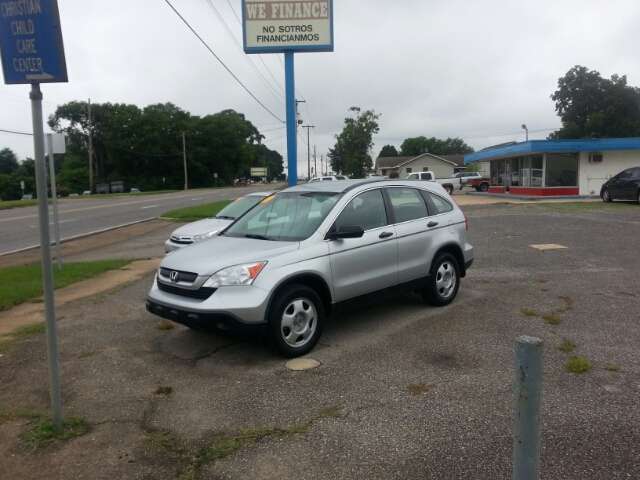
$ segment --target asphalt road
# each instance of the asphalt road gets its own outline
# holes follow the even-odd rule
[[[541,479],[610,480],[640,478],[640,372],[638,312],[640,281],[638,274],[639,206],[628,204],[616,212],[559,213],[539,205],[488,205],[464,207],[476,256],[453,304],[443,308],[426,307],[418,295],[410,294],[329,319],[319,344],[308,356],[321,362],[317,369],[299,372],[287,370],[285,361],[259,342],[223,337],[178,326],[168,331],[155,328],[161,320],[145,311],[144,302],[152,276],[99,297],[72,302],[57,311],[64,415],[82,417],[92,426],[89,434],[30,453],[18,436],[30,425],[25,418],[0,422],[0,478],[170,479],[195,470],[194,478],[229,479],[506,479],[512,476],[515,339],[524,333],[544,340]],[[0,407],[49,409],[45,338],[41,334],[21,344],[15,351],[0,358]],[[116,258],[135,247],[141,256],[154,256],[168,232],[159,230],[102,251],[99,258]],[[222,459],[215,460],[211,446],[224,439],[252,438],[247,431],[268,433]],[[593,368],[587,374],[568,373],[565,365],[573,354],[587,359]],[[556,348],[566,339],[576,345],[570,354]],[[553,326],[541,316],[554,314],[562,322]],[[531,245],[554,244],[565,248],[538,250]]]
[[[200,205],[217,201],[234,199],[251,191],[270,190],[280,185],[257,185],[245,187],[237,187],[221,189],[203,189],[164,194],[132,196],[100,196],[65,198],[58,199],[58,213],[60,236],[62,240],[157,217],[170,210]],[[40,244],[38,206],[0,211],[0,255]],[[52,210],[50,205],[49,216],[51,241],[55,240]]]

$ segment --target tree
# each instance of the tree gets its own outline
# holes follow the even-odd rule
[[[602,78],[598,71],[590,71],[584,66],[576,66],[558,80],[558,89],[550,98],[555,101],[555,108],[563,124],[562,128],[551,134],[548,139],[609,138],[635,137],[640,135],[640,88],[628,86],[626,76],[613,75],[610,80]]]
[[[379,131],[377,120],[381,116],[372,110],[363,111],[358,107],[352,107],[348,110],[355,113],[355,117],[349,117],[345,119],[345,126],[342,132],[336,136],[336,145],[328,152],[329,161],[334,172],[339,172],[357,178],[362,178],[372,168],[373,162],[370,154],[373,143],[373,135]]]
[[[445,140],[441,140],[434,137],[428,138],[420,135],[419,137],[409,138],[402,142],[400,156],[416,156],[428,153],[435,155],[456,155],[472,153],[474,149],[466,144],[461,138],[448,138]]]
[[[0,151],[0,174],[10,175],[14,169],[18,167],[18,160],[16,155],[10,148],[5,148]]]
[[[400,155],[395,147],[395,146],[390,145],[386,145],[384,146],[383,146],[378,156],[379,157],[396,157]]]

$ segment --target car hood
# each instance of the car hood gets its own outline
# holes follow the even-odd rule
[[[223,268],[239,264],[269,259],[299,249],[299,242],[284,242],[220,236],[215,236],[206,241],[196,243],[186,248],[181,249],[166,256],[161,263],[161,267],[170,269],[196,273],[200,276],[211,275]]]
[[[231,224],[235,220],[227,219],[208,218],[201,220],[180,227],[173,232],[172,235],[185,236],[191,236],[203,234],[215,230],[220,230]]]

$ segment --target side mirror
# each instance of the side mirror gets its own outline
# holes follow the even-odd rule
[[[360,238],[364,235],[364,230],[362,226],[358,225],[343,225],[336,231],[331,231],[327,234],[326,238],[330,240],[352,238]]]

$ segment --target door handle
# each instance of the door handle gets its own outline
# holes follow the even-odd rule
[[[429,227],[434,227],[438,225],[438,222],[431,221],[426,225]]]
[[[379,236],[379,238],[383,238],[381,239],[387,238],[393,235],[393,233],[391,232],[382,232]]]

